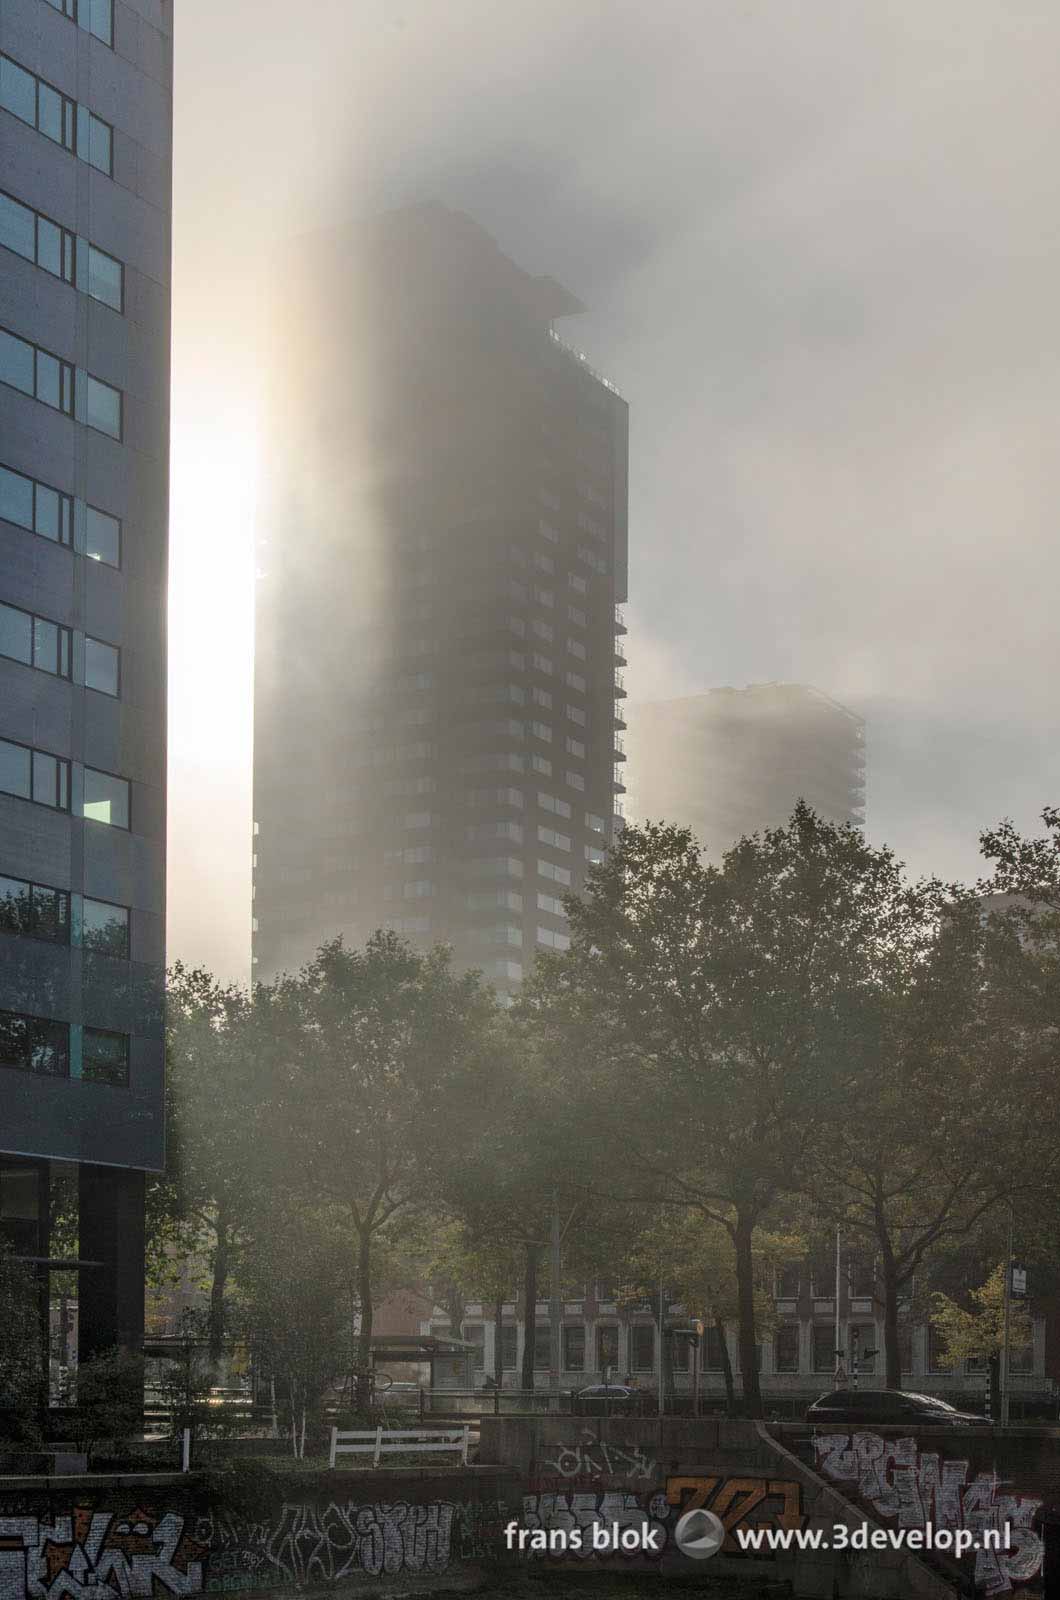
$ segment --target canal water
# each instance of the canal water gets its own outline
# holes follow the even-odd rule
[[[706,1575],[636,1574],[607,1573],[589,1574],[562,1574],[553,1572],[536,1575],[507,1574],[500,1582],[487,1581],[485,1585],[472,1591],[476,1600],[661,1600],[672,1595],[677,1600],[783,1600],[792,1593],[788,1584],[750,1578],[746,1580],[719,1575],[712,1581]]]

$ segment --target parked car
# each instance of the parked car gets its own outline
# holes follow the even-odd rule
[[[820,1397],[807,1408],[806,1422],[819,1424],[848,1423],[861,1425],[878,1424],[888,1426],[920,1425],[955,1426],[985,1425],[986,1419],[981,1415],[960,1411],[945,1401],[935,1397],[918,1393],[892,1390],[837,1390]]]
[[[638,1392],[626,1386],[601,1384],[588,1386],[577,1392],[574,1397],[574,1410],[576,1414],[606,1415],[631,1414],[638,1412],[641,1397]]]
[[[391,1382],[387,1387],[377,1386],[377,1394],[380,1401],[385,1404],[403,1404],[414,1405],[418,1404],[421,1391],[420,1385],[410,1381]]]

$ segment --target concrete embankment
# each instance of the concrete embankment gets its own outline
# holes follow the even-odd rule
[[[542,1595],[560,1594],[580,1577],[609,1572],[670,1586],[728,1582],[734,1593],[779,1590],[820,1600],[949,1600],[974,1586],[990,1596],[1041,1592],[1042,1566],[1038,1514],[1047,1495],[1036,1488],[1032,1463],[1053,1461],[1055,1450],[1030,1446],[1007,1462],[1001,1442],[949,1434],[931,1437],[862,1432],[774,1437],[762,1423],[711,1420],[485,1416],[477,1466],[396,1470],[291,1471],[280,1462],[248,1463],[201,1475],[0,1478],[0,1600],[95,1600],[107,1592],[132,1600],[237,1592],[246,1597],[283,1590],[444,1591],[486,1584],[488,1593],[521,1592],[531,1583]],[[934,1526],[982,1530],[1006,1518],[1020,1531],[1014,1548],[989,1557],[927,1561],[904,1549],[739,1550],[740,1530],[821,1531]],[[564,1558],[509,1550],[504,1530],[512,1523],[525,1530],[592,1529],[593,1524],[656,1530],[658,1549],[624,1556],[594,1553],[588,1532],[581,1550]],[[725,1544],[708,1562],[694,1562],[678,1549],[673,1532],[683,1513],[697,1506],[715,1512],[726,1528]]]
[[[576,1419],[561,1417],[511,1418],[483,1418],[481,1455],[519,1476],[526,1484],[523,1519],[541,1526],[566,1526],[571,1519],[647,1516],[664,1530],[660,1577],[690,1576],[707,1568],[680,1553],[672,1532],[684,1511],[702,1506],[719,1517],[728,1532],[724,1546],[709,1562],[709,1579],[746,1580],[753,1571],[764,1582],[786,1583],[794,1595],[833,1600],[847,1596],[891,1600],[952,1600],[960,1572],[934,1570],[908,1550],[763,1550],[752,1555],[740,1551],[737,1536],[740,1529],[815,1530],[830,1538],[834,1527],[879,1529],[882,1525],[754,1422],[680,1419]]]

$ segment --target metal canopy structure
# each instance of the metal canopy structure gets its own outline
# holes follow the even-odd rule
[[[378,1370],[381,1363],[390,1362],[428,1364],[430,1369],[430,1388],[435,1388],[435,1365],[438,1360],[463,1360],[466,1368],[470,1366],[477,1348],[473,1343],[457,1339],[430,1335],[378,1335],[370,1340],[370,1360],[373,1372]]]

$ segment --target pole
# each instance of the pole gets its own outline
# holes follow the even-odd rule
[[[551,1238],[550,1348],[550,1366],[549,1381],[550,1393],[549,1410],[554,1409],[558,1404],[561,1363],[561,1239],[558,1197],[554,1189],[552,1199]]]
[[[658,1379],[658,1413],[661,1418],[665,1413],[664,1366],[664,1286],[660,1278],[659,1289],[659,1331],[657,1357]]]
[[[838,1382],[841,1344],[840,1333],[840,1302],[841,1280],[841,1234],[838,1224],[836,1230],[835,1289],[834,1323],[835,1327],[834,1339],[835,1347],[835,1377]]]
[[[700,1411],[700,1397],[699,1393],[700,1381],[700,1348],[703,1335],[700,1331],[693,1344],[692,1355],[693,1387],[693,1417],[698,1419]]]
[[[1008,1221],[1004,1288],[1003,1315],[1003,1334],[1000,1371],[1000,1419],[1002,1427],[1007,1427],[1009,1420],[1010,1401],[1009,1384],[1010,1350],[1010,1314],[1013,1244],[1013,1209],[1010,1202]]]

